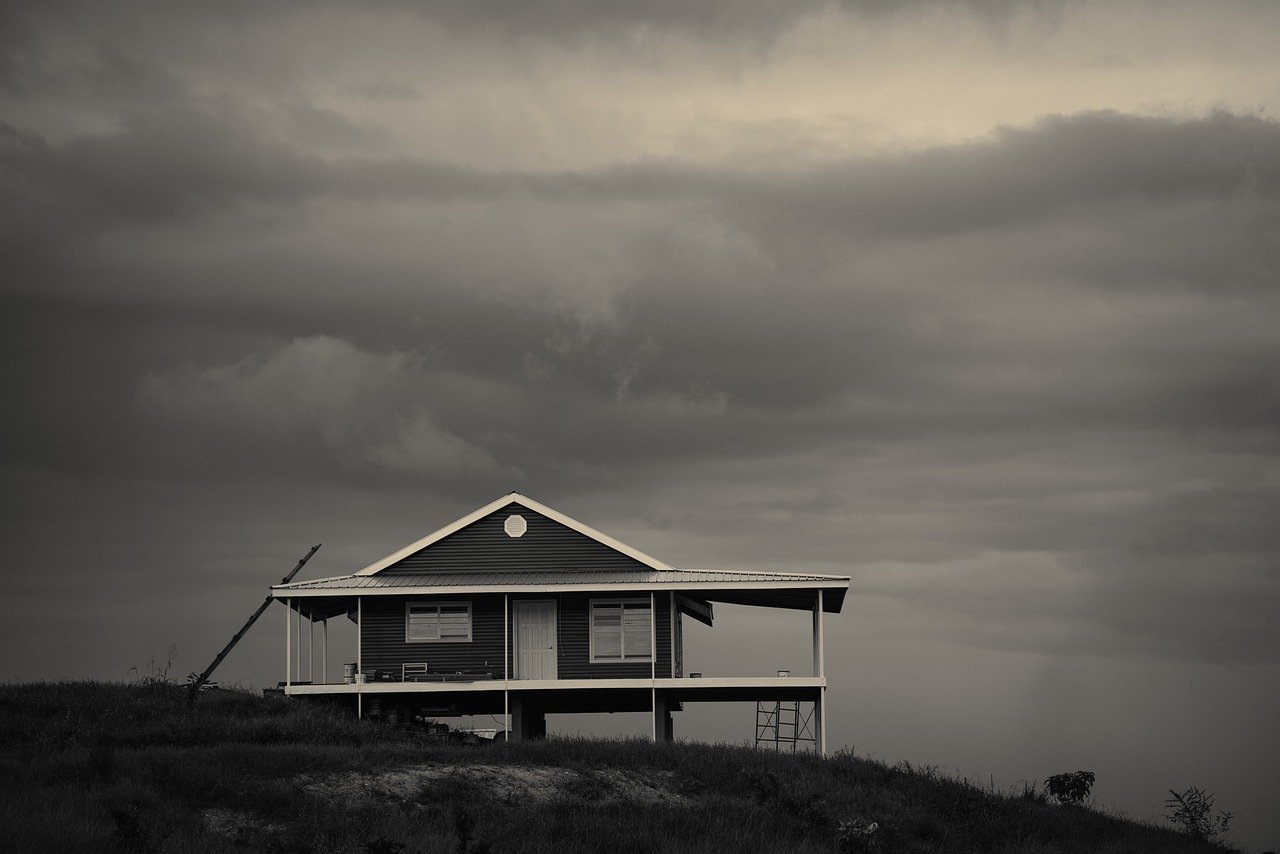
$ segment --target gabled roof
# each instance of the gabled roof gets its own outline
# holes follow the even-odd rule
[[[519,493],[510,493],[353,574],[272,586],[272,597],[307,603],[306,610],[341,613],[356,596],[400,595],[417,596],[500,593],[680,591],[704,600],[808,609],[822,590],[824,611],[839,612],[851,579],[847,576],[761,571],[674,568]],[[424,570],[420,552],[482,520],[488,520],[470,531],[486,531],[496,523],[500,541],[511,543],[498,519],[515,504],[550,521],[607,548],[591,554],[575,566],[571,561],[541,559],[517,569],[502,568],[509,559],[485,559],[484,548],[464,538],[450,541],[462,550]],[[529,530],[532,537],[534,528],[531,518]]]
[[[353,576],[372,576],[410,556],[455,533],[496,511],[513,503],[523,506],[600,543],[655,570],[671,570],[671,566],[637,550],[597,530],[521,494],[513,492],[488,504],[421,539],[383,558],[356,572]]]

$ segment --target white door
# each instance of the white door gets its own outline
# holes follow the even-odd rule
[[[515,605],[516,677],[520,679],[557,679],[556,654],[556,606],[554,601],[516,601]]]

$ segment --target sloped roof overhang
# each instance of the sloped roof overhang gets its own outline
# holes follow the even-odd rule
[[[736,570],[692,570],[666,569],[647,571],[578,571],[433,573],[384,575],[353,575],[307,581],[271,587],[273,597],[297,599],[394,595],[430,596],[499,593],[583,593],[635,591],[684,592],[707,600],[774,607],[810,609],[818,590],[824,591],[824,611],[839,613],[850,579],[846,576],[756,572]]]

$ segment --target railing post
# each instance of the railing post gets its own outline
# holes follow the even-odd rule
[[[361,719],[363,715],[362,709],[363,691],[360,674],[363,674],[362,653],[362,597],[357,596],[357,660],[356,664],[357,670],[356,684],[357,700],[357,720]]]
[[[504,593],[504,715],[505,741],[510,742],[511,727],[509,693],[510,669],[509,608],[509,593]]]
[[[650,594],[651,636],[651,736],[653,742],[657,743],[658,719],[656,692],[656,599],[655,594],[652,590]]]
[[[291,626],[292,620],[291,613],[291,598],[287,598],[283,601],[286,607],[285,615],[286,633],[285,653],[286,661],[286,674],[285,683],[287,689],[291,684],[292,657],[291,642]]]

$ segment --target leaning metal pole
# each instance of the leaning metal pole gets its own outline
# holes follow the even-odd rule
[[[189,684],[189,699],[193,700],[199,691],[209,680],[212,674],[239,641],[271,604],[274,597],[269,594],[258,608],[218,654],[207,668],[197,676],[193,677]],[[322,545],[317,543],[309,551],[282,580],[281,584],[288,584]]]

